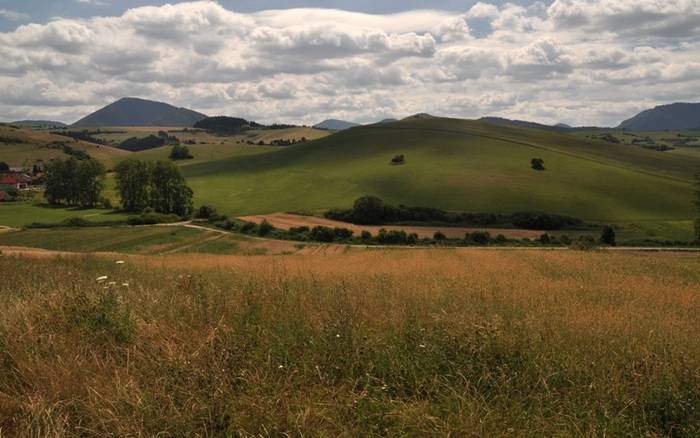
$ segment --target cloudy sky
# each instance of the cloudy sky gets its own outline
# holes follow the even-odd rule
[[[39,118],[70,122],[123,96],[150,98],[188,107],[213,115],[236,115],[262,122],[315,123],[328,117],[364,122],[422,112],[468,118],[493,115],[552,123],[562,122],[574,125],[612,125],[650,106],[678,101],[700,102],[700,0],[603,0],[505,1],[405,0],[245,0],[177,2],[137,0],[0,0],[0,120]]]

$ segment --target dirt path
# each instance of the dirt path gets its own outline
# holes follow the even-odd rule
[[[376,235],[382,227],[388,230],[402,230],[408,233],[416,233],[420,238],[427,237],[431,238],[438,230],[450,238],[463,238],[466,233],[477,231],[488,231],[493,237],[501,233],[508,238],[526,238],[535,239],[542,235],[542,231],[516,229],[482,228],[466,227],[404,226],[398,225],[376,226],[364,226],[310,216],[305,216],[286,213],[275,213],[266,215],[243,216],[239,219],[260,224],[264,219],[277,228],[284,229],[295,227],[306,226],[311,228],[319,226],[346,228],[352,230],[357,236],[364,230]]]

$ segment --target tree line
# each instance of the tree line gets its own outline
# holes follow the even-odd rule
[[[59,204],[73,206],[78,206],[87,208],[96,206],[100,202],[103,189],[106,171],[104,166],[99,162],[93,159],[78,160],[74,156],[64,160],[54,160],[48,163],[45,168],[45,197],[49,203],[55,205]]]

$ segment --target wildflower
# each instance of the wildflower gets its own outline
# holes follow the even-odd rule
[[[284,365],[280,365],[279,364],[278,369],[283,369],[284,367]]]
[[[122,286],[125,287],[129,287],[129,283],[122,283]]]
[[[96,279],[97,282],[101,282],[105,281],[108,277],[106,276],[101,276]]]
[[[419,346],[418,344],[419,348],[425,348],[427,347],[423,344],[419,344]]]
[[[336,338],[340,338],[341,337],[340,334],[336,334]]]
[[[120,261],[116,261],[116,264],[122,264],[126,263],[122,260],[118,260]]]
[[[113,286],[117,284],[116,283],[115,281],[112,281],[108,283],[109,286]]]

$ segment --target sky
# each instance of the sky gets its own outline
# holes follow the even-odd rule
[[[666,102],[700,102],[700,0],[608,0],[494,1],[281,0],[159,1],[132,0],[0,0],[0,120],[43,119],[71,122],[121,97],[142,97],[191,108],[208,114],[238,116],[262,122],[313,124],[329,117],[364,123],[391,117],[399,118],[421,112],[463,118],[498,116],[548,123],[613,126],[640,111]]]

